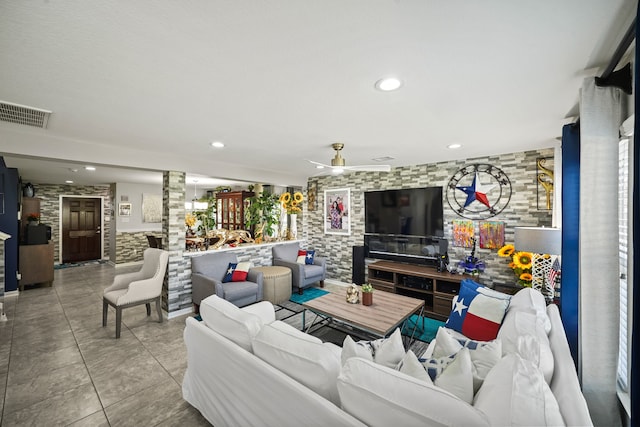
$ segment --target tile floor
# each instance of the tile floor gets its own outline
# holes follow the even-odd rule
[[[9,321],[0,323],[0,426],[48,426],[61,425],[84,426],[210,426],[198,412],[182,399],[181,384],[186,367],[186,349],[183,342],[184,316],[158,324],[154,309],[151,317],[147,317],[144,305],[124,310],[121,339],[115,339],[115,311],[110,308],[107,328],[101,327],[102,290],[111,283],[116,268],[105,264],[55,270],[54,287],[29,287],[18,296],[6,298],[5,309]],[[118,269],[118,273],[136,271],[139,267]]]

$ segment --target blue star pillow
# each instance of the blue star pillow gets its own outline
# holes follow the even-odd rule
[[[237,282],[246,281],[249,270],[251,266],[251,262],[241,262],[239,263],[229,263],[226,273],[222,281],[223,283],[232,282]]]
[[[315,250],[299,250],[296,262],[300,264],[304,264],[311,265],[314,263]]]
[[[457,331],[474,340],[489,341],[496,338],[510,301],[510,296],[485,287],[469,279],[465,279],[461,283],[459,295],[454,300],[454,306],[446,323],[446,327]]]

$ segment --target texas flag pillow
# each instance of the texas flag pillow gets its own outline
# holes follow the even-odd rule
[[[300,264],[306,264],[310,265],[314,263],[315,250],[299,250],[296,262]]]
[[[461,283],[459,295],[454,300],[453,308],[446,323],[446,327],[457,331],[474,340],[489,341],[496,338],[510,301],[510,296],[485,287],[469,279],[465,279]]]
[[[226,273],[222,281],[225,283],[230,282],[237,282],[246,281],[249,269],[251,268],[251,262],[241,262],[239,263],[229,263]]]

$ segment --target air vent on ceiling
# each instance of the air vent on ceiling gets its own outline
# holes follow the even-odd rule
[[[0,120],[3,121],[42,128],[46,128],[51,111],[12,103],[4,101],[0,101]]]

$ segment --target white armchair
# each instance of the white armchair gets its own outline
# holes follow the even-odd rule
[[[123,274],[115,276],[112,284],[104,290],[103,299],[103,327],[106,327],[108,307],[110,304],[116,311],[116,338],[120,338],[122,314],[122,309],[142,304],[146,304],[147,316],[151,314],[150,302],[155,301],[160,323],[164,320],[161,309],[162,287],[168,263],[168,252],[160,249],[149,248],[144,251],[144,261],[141,270],[137,272]]]

